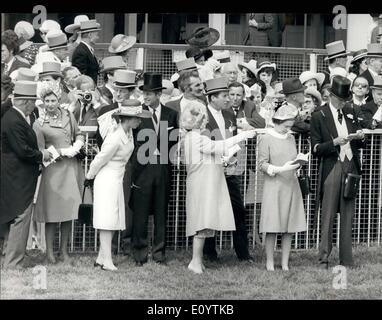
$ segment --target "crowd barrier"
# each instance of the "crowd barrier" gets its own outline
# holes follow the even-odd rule
[[[367,147],[361,151],[363,174],[355,205],[355,211],[352,237],[354,245],[362,243],[368,246],[381,246],[382,212],[382,129],[366,130]],[[261,209],[261,203],[263,188],[263,175],[258,169],[257,157],[258,153],[257,143],[265,129],[258,129],[258,134],[255,139],[256,143],[250,147],[246,144],[238,157],[238,163],[237,170],[241,177],[241,189],[245,205],[248,210],[248,214],[246,218],[249,241],[252,249],[261,241],[261,237],[258,233]],[[173,166],[173,172],[170,189],[170,196],[167,221],[167,248],[175,250],[188,249],[192,242],[185,235],[186,214],[185,210],[186,178],[186,167],[178,160]],[[305,168],[310,177],[312,193],[304,198],[307,226],[307,231],[296,233],[293,238],[292,248],[298,250],[317,249],[320,241],[320,216],[318,216],[316,227],[314,225],[314,211],[318,174],[318,159],[312,156]],[[73,227],[70,247],[72,252],[90,252],[97,251],[98,246],[97,231],[90,226],[81,225],[75,220]],[[218,232],[217,237],[217,248],[222,249],[233,247],[232,232]],[[95,141],[89,139],[87,134],[87,148],[89,156],[82,163],[86,172],[97,151]],[[306,153],[310,149],[309,138],[304,135],[295,135],[298,152]],[[338,247],[339,235],[339,215],[335,218],[334,227],[333,245]],[[153,226],[152,215],[150,217],[148,231],[152,238]],[[276,245],[280,247],[280,238]],[[85,130],[89,131],[89,126]]]

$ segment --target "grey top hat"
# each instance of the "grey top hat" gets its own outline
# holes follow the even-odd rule
[[[105,57],[102,61],[102,68],[100,72],[113,71],[113,70],[122,69],[127,69],[127,67],[122,57],[120,56],[108,56],[110,57]]]
[[[15,100],[24,99],[31,99],[36,100],[37,98],[37,82],[32,81],[20,80],[21,81],[16,81],[15,84],[13,92],[14,98]]]
[[[369,43],[367,47],[367,57],[377,57],[382,58],[382,44],[380,43]]]
[[[184,70],[198,69],[197,68],[195,61],[193,57],[191,57],[189,58],[184,60],[178,61],[176,63],[176,67],[177,65],[178,72]]]
[[[327,60],[339,57],[343,57],[348,55],[350,53],[346,51],[344,44],[342,40],[340,40],[327,44],[326,45],[327,53],[327,57],[324,58],[324,60]]]
[[[94,18],[93,20],[83,21],[80,22],[80,31],[79,29],[78,33],[83,33],[97,31],[101,30],[100,25]]]
[[[50,51],[58,49],[67,48],[68,44],[67,36],[62,32],[59,32],[55,33],[51,33],[53,34],[48,33],[47,36],[47,40],[49,48],[48,50]]]
[[[43,72],[39,73],[39,77],[45,76],[48,75],[63,77],[62,73],[61,72],[61,64],[57,62],[51,61],[47,61],[49,62],[43,62],[42,67],[42,71]]]
[[[115,71],[114,75],[114,79],[113,86],[117,88],[126,88],[135,87],[137,86],[135,82],[136,76],[136,72],[128,70],[119,69]]]
[[[207,95],[223,91],[228,91],[228,79],[225,77],[219,77],[221,78],[217,78],[206,80],[205,83],[206,87],[205,88],[205,94]]]

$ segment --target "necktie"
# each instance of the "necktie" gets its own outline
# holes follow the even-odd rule
[[[341,125],[342,123],[343,115],[340,110],[337,110],[338,114],[338,120]]]
[[[158,124],[158,120],[156,114],[156,109],[153,109],[153,117],[155,124]]]
[[[85,116],[86,112],[86,106],[83,106],[82,110],[81,111],[81,117],[80,122],[82,122]]]
[[[233,107],[233,110],[236,117],[238,113],[239,112],[239,108],[237,107]]]

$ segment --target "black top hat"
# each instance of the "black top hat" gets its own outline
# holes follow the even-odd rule
[[[143,91],[155,91],[164,89],[166,88],[162,86],[162,74],[158,73],[151,72],[148,72],[144,73],[144,84],[141,86],[139,86],[139,89]]]
[[[351,85],[351,81],[348,79],[342,76],[337,76],[333,77],[331,88],[328,88],[328,91],[336,97],[346,101],[350,101],[352,98],[352,94],[350,90]]]
[[[287,95],[300,92],[304,92],[305,88],[302,84],[300,80],[297,78],[287,78],[289,79],[285,79],[282,83],[282,90],[279,92],[285,95]]]

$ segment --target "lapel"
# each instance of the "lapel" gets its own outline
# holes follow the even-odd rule
[[[155,129],[152,118],[142,118],[141,127],[142,128],[149,128],[155,131]],[[148,107],[149,106],[143,105],[143,109],[149,111],[150,111]]]
[[[89,60],[91,60],[98,63],[95,57],[92,53],[88,47],[88,46],[81,42],[80,45],[82,45],[84,51],[87,53]]]
[[[6,111],[14,114],[14,115],[25,128],[27,130],[27,134],[31,137],[32,137],[33,141],[31,141],[31,144],[37,145],[37,138],[35,133],[32,127],[31,128],[32,123],[31,121],[31,125],[29,125],[24,117],[16,110],[12,107],[11,107],[9,111]]]
[[[338,137],[338,133],[336,128],[332,113],[330,109],[329,104],[327,104],[323,106],[322,111],[324,113],[325,117],[323,117],[323,121],[326,122],[326,126],[329,131],[330,135],[334,138]]]
[[[90,107],[88,111],[85,114],[82,120],[82,122],[83,124],[87,122],[94,114],[95,112],[93,107]]]
[[[210,132],[210,136],[211,140],[223,140],[223,137],[221,133],[217,123],[211,112],[207,106],[208,119],[207,130],[208,128]],[[211,133],[213,132],[214,134]]]

